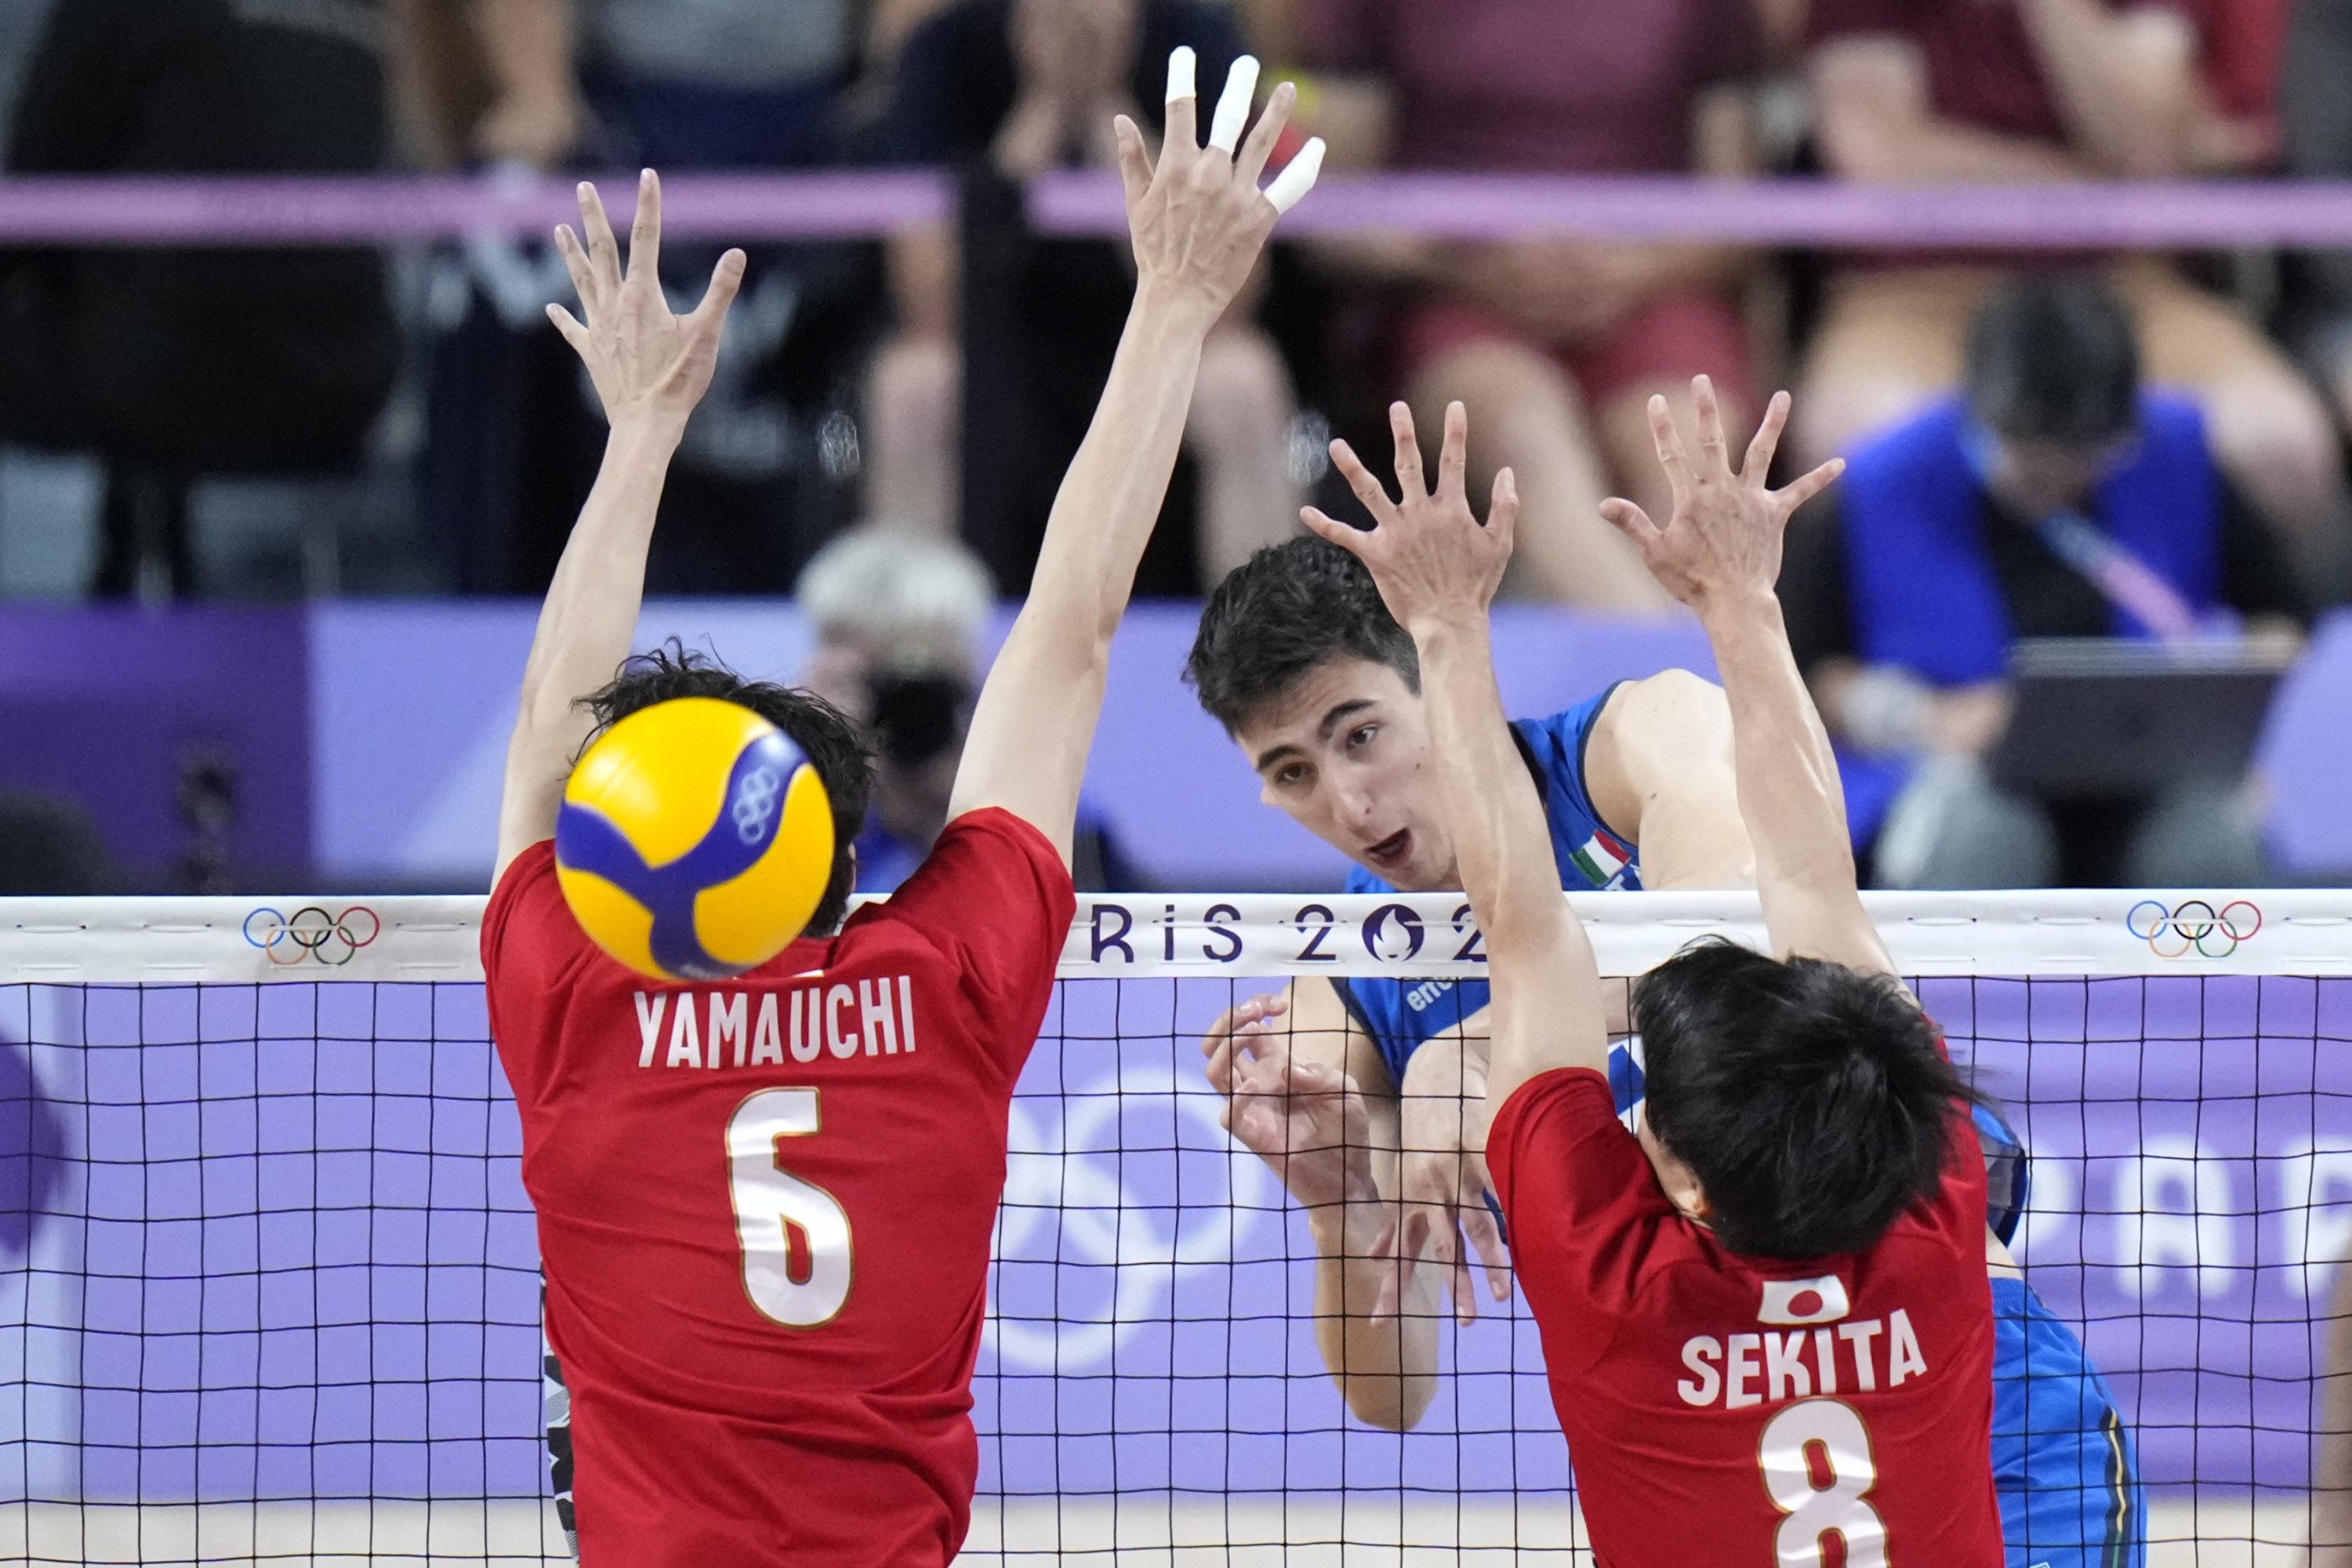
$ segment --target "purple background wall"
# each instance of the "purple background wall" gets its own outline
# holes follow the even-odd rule
[[[226,747],[240,762],[245,804],[233,845],[245,891],[310,878],[341,886],[481,888],[491,858],[506,732],[537,609],[530,604],[344,601],[301,609],[0,610],[0,786],[47,789],[85,802],[136,885],[163,888],[186,843],[173,805],[180,756],[193,744]],[[1345,873],[1341,858],[1258,802],[1255,779],[1178,679],[1197,611],[1189,603],[1139,604],[1121,632],[1088,788],[1137,862],[1160,885],[1246,889],[1330,886]],[[2329,620],[2276,703],[2263,753],[2275,788],[2273,843],[2287,869],[2306,875],[2352,865],[2352,612]],[[1509,605],[1497,613],[1496,650],[1505,697],[1516,712],[1548,712],[1610,683],[1678,664],[1711,673],[1705,640],[1688,619],[1618,619]],[[639,644],[678,635],[752,674],[790,679],[804,665],[812,642],[795,613],[782,603],[698,600],[648,604]]]

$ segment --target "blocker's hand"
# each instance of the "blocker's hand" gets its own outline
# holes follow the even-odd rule
[[[1228,1131],[1264,1160],[1299,1204],[1308,1208],[1380,1201],[1370,1164],[1370,1124],[1360,1091],[1351,1076],[1331,1067],[1302,1060],[1291,1052],[1286,1028],[1277,1021],[1287,1006],[1280,996],[1265,995],[1242,1004],[1222,1015],[1202,1041],[1209,1083],[1229,1101],[1221,1120]]]
[[[1513,471],[1506,467],[1495,478],[1487,521],[1482,526],[1467,503],[1465,489],[1467,421],[1463,403],[1448,404],[1436,489],[1426,490],[1412,412],[1402,401],[1391,405],[1395,472],[1402,499],[1392,502],[1382,485],[1344,440],[1334,440],[1330,449],[1335,464],[1375,520],[1375,529],[1360,531],[1311,507],[1302,509],[1301,518],[1312,531],[1357,554],[1368,567],[1391,615],[1405,627],[1466,616],[1483,618],[1508,565],[1518,502]]]
[[[1651,398],[1648,409],[1656,451],[1672,486],[1673,511],[1664,528],[1657,527],[1637,504],[1619,498],[1602,502],[1601,514],[1633,542],[1655,578],[1677,599],[1705,617],[1711,605],[1773,592],[1779,575],[1784,529],[1793,511],[1832,482],[1844,470],[1843,459],[1835,458],[1777,491],[1767,489],[1768,474],[1792,404],[1787,391],[1774,394],[1738,472],[1731,468],[1720,409],[1708,377],[1701,374],[1692,381],[1701,456],[1696,466],[1689,459],[1663,395]]]
[[[1321,164],[1324,143],[1313,138],[1263,192],[1256,184],[1296,103],[1296,88],[1287,81],[1277,87],[1245,142],[1240,140],[1258,74],[1257,61],[1244,55],[1232,67],[1205,148],[1199,143],[1193,50],[1181,47],[1171,54],[1163,145],[1155,166],[1140,130],[1128,115],[1116,117],[1114,130],[1139,279],[1139,294],[1163,289],[1204,308],[1213,321],[1246,282],[1276,218],[1311,189]]]
[[[746,258],[740,248],[730,248],[719,260],[703,300],[684,318],[671,312],[658,277],[661,208],[659,178],[650,168],[642,173],[625,276],[612,226],[594,185],[583,181],[577,191],[586,244],[566,225],[555,229],[556,243],[578,292],[585,324],[558,304],[548,305],[548,316],[584,362],[612,426],[648,420],[680,429],[710,384],[725,317],[744,276]]]

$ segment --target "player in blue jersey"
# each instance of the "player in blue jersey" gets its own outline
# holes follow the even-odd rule
[[[1301,1100],[1359,1155],[1345,1164],[1346,1192],[1328,1188],[1344,1174],[1336,1160],[1286,1160],[1278,1150],[1312,1144],[1314,1136],[1255,1135],[1250,1119],[1235,1129],[1276,1165],[1309,1212],[1319,1251],[1318,1334],[1326,1361],[1360,1418],[1396,1430],[1413,1426],[1435,1392],[1438,1275],[1425,1278],[1401,1330],[1366,1322],[1383,1270],[1372,1255],[1401,1191],[1436,1202],[1484,1261],[1495,1300],[1507,1299],[1507,1258],[1487,1201],[1481,1128],[1464,1128],[1465,1071],[1462,1023],[1485,1006],[1485,984],[1433,981],[1415,985],[1308,984],[1235,1009],[1212,1037],[1212,1079],[1231,1088],[1213,1043],[1282,1017],[1296,1087],[1350,1085],[1360,1095]],[[1349,890],[1449,889],[1459,884],[1427,765],[1428,733],[1412,639],[1386,612],[1363,566],[1340,547],[1307,536],[1262,551],[1223,580],[1206,607],[1187,672],[1205,708],[1226,726],[1263,780],[1265,798],[1358,862]],[[1734,801],[1728,713],[1719,689],[1675,669],[1618,686],[1549,718],[1517,725],[1522,752],[1541,784],[1564,879],[1579,888],[1725,888],[1753,883],[1752,854]],[[1466,1266],[1451,1277],[1456,1310],[1466,1321],[1477,1310]],[[1623,1030],[1622,986],[1612,1008]]]
[[[1318,1248],[1318,1340],[1335,1380],[1360,1419],[1397,1430],[1413,1426],[1435,1392],[1440,1298],[1450,1289],[1460,1319],[1475,1315],[1467,1253],[1482,1258],[1495,1300],[1507,1298],[1507,1258],[1484,1170],[1485,982],[1307,982],[1232,1009],[1203,1042],[1213,1084],[1234,1099],[1228,1124],[1275,1169],[1307,1212]],[[1429,791],[1428,737],[1412,643],[1352,553],[1318,538],[1265,549],[1222,584],[1205,609],[1187,676],[1262,776],[1265,798],[1355,860],[1349,891],[1448,889],[1459,882]],[[1718,689],[1684,671],[1619,685],[1548,719],[1514,723],[1517,749],[1537,780],[1563,887],[1601,890],[1753,885],[1753,863],[1732,783],[1729,716]],[[2007,1250],[2026,1200],[2022,1142],[1989,1110],[1978,1118],[1990,1173],[1987,1258],[1997,1320],[1994,1464],[2012,1568],[2129,1568],[2144,1560],[2139,1498],[2128,1439],[2111,1397],[2074,1335],[2034,1298]],[[1639,1038],[1619,1038],[1612,1054],[1612,1087],[1630,1124],[1643,1098]],[[1396,409],[1400,483],[1420,482],[1409,416]],[[1368,503],[1380,484],[1341,444],[1333,454]],[[1448,417],[1449,453],[1467,438],[1459,407]],[[1612,1003],[1612,1035],[1627,1031],[1622,991]]]

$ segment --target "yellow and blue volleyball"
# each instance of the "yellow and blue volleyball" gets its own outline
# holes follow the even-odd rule
[[[682,981],[722,980],[765,963],[801,934],[824,894],[835,860],[833,814],[824,783],[799,746],[769,721],[738,703],[690,696],[655,704],[619,720],[583,753],[564,790],[555,839],[559,882],[584,932],[614,959],[648,977]]]

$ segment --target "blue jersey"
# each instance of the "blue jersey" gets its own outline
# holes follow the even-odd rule
[[[1515,735],[1539,782],[1556,861],[1564,887],[1611,890],[1641,889],[1637,849],[1613,835],[1592,804],[1584,778],[1584,754],[1591,728],[1616,689],[1614,685],[1599,695],[1543,720],[1514,721]],[[1354,1021],[1373,1039],[1396,1084],[1402,1086],[1407,1062],[1419,1045],[1487,1006],[1489,985],[1484,980],[1409,982],[1370,978],[1335,982]],[[1389,883],[1360,866],[1352,869],[1346,886],[1349,893],[1396,891]]]

